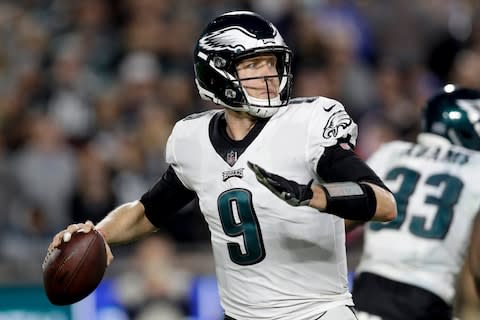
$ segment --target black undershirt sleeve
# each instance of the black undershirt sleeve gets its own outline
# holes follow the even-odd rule
[[[358,157],[352,149],[345,149],[338,145],[326,148],[324,153],[319,160],[316,169],[318,175],[326,182],[343,182],[347,181],[360,182],[368,182],[376,185],[390,192],[390,191],[372,169],[363,161]]]
[[[179,179],[171,166],[170,165],[161,178],[154,184],[152,188],[142,195],[140,201],[143,205],[145,209],[145,214],[152,224],[160,228],[163,224],[163,221],[175,213],[193,200],[196,196],[195,192],[187,189]]]

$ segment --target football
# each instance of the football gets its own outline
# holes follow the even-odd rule
[[[43,273],[43,281],[46,294],[51,303],[55,305],[68,305],[80,301],[94,291],[101,281],[104,275],[107,265],[107,259],[106,250],[103,238],[95,229],[87,233],[81,232],[76,232],[72,234],[70,241],[61,243],[58,247],[48,252],[42,265]]]

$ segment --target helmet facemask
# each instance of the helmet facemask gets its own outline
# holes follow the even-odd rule
[[[273,54],[276,58],[276,64],[277,74],[261,76],[247,77],[241,78],[236,71],[235,82],[241,89],[242,96],[240,98],[239,103],[244,107],[246,112],[255,117],[267,118],[275,114],[279,108],[287,105],[289,100],[291,88],[291,80],[292,76],[288,68],[291,57],[289,53],[269,53],[268,51],[258,53],[244,57],[239,58],[238,61],[243,61],[247,59]],[[266,97],[255,97],[251,94],[248,93],[248,87],[245,83],[254,80],[252,81],[259,80],[264,82],[264,85],[255,85],[265,89]]]

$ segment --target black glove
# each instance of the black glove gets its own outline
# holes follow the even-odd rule
[[[313,197],[313,193],[311,189],[312,179],[307,185],[299,184],[294,181],[286,179],[278,175],[268,172],[259,166],[250,162],[247,162],[248,166],[255,174],[258,181],[266,187],[273,193],[281,199],[293,206],[307,206],[312,198]]]

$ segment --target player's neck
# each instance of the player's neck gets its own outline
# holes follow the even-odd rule
[[[243,140],[250,131],[254,126],[256,122],[256,119],[245,113],[236,112],[231,110],[226,109],[225,112],[226,126],[226,130],[228,135],[231,139],[236,141]]]

